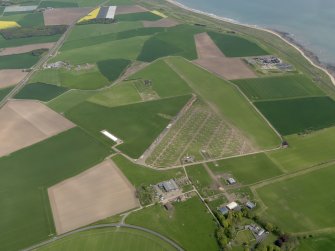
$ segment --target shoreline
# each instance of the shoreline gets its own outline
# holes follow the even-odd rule
[[[191,8],[175,0],[165,0],[168,2],[178,7],[183,9],[194,13],[204,15],[213,18],[217,20],[226,22],[234,24],[253,29],[264,31],[272,34],[278,37],[285,42],[294,48],[312,65],[325,73],[330,79],[334,87],[335,85],[335,66],[329,64],[325,64],[320,61],[317,55],[303,47],[302,45],[297,42],[285,32],[271,30],[271,29],[264,28],[254,25],[240,23],[235,20],[228,18],[222,17],[214,14]]]

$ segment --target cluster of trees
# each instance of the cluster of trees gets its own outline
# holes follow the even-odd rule
[[[225,216],[218,212],[214,213],[220,224],[220,225],[216,231],[216,237],[219,244],[222,250],[226,250],[230,242],[235,236],[239,226],[244,217],[252,220],[265,229],[266,231],[271,232],[279,238],[273,243],[267,244],[260,243],[255,245],[252,250],[258,251],[291,251],[295,249],[299,243],[297,238],[284,233],[283,233],[279,227],[273,224],[262,219],[256,215],[251,211],[245,208],[241,209],[243,210],[237,212],[231,211]],[[244,250],[247,251],[251,250],[248,244],[249,243],[245,243]]]
[[[144,185],[137,187],[136,191],[136,195],[137,197],[140,201],[141,205],[147,205],[152,203],[153,202],[154,194],[154,189],[150,186],[142,186]]]
[[[95,18],[97,19],[86,20],[79,23],[77,24],[79,25],[94,24],[107,24],[114,23],[115,21],[115,19],[105,18]]]
[[[44,48],[40,49],[39,49],[31,51],[31,54],[34,56],[40,56],[49,50],[47,49],[42,49]]]
[[[68,26],[64,25],[54,25],[52,26],[31,27],[23,27],[6,29],[1,31],[1,35],[7,40],[24,38],[38,36],[50,36],[59,34],[63,34],[66,30]]]
[[[225,216],[218,212],[215,213],[220,225],[216,232],[216,237],[219,244],[222,249],[226,249],[230,241],[235,237],[237,230],[236,228],[243,218],[243,212],[241,211],[233,212],[235,211],[229,211],[227,215]]]

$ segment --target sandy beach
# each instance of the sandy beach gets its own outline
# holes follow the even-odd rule
[[[268,32],[278,37],[285,42],[296,49],[302,56],[308,60],[310,64],[326,73],[329,77],[330,78],[333,85],[335,86],[335,79],[333,75],[324,67],[320,64],[315,62],[311,57],[309,57],[303,49],[295,43],[282,36],[282,35],[274,31],[256,26],[254,25],[242,24],[234,20],[209,13],[188,7],[174,0],[165,0],[168,2],[176,6],[186,10],[197,14],[201,14],[218,20],[235,24],[250,28]]]

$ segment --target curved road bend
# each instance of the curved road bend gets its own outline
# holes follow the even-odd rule
[[[22,250],[23,251],[28,251],[35,250],[35,249],[46,245],[58,240],[65,238],[65,237],[73,235],[73,234],[89,230],[102,228],[115,227],[122,227],[127,228],[134,229],[146,232],[155,236],[163,240],[173,246],[176,250],[180,251],[184,251],[185,250],[178,245],[178,244],[166,237],[157,232],[154,231],[143,227],[132,225],[120,223],[118,224],[103,224],[91,226],[86,227],[75,230],[55,237],[30,247]]]

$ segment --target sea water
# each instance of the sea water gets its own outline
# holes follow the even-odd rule
[[[276,30],[289,33],[294,40],[318,56],[322,62],[335,65],[335,0],[176,0],[188,7],[234,20],[238,22]]]

